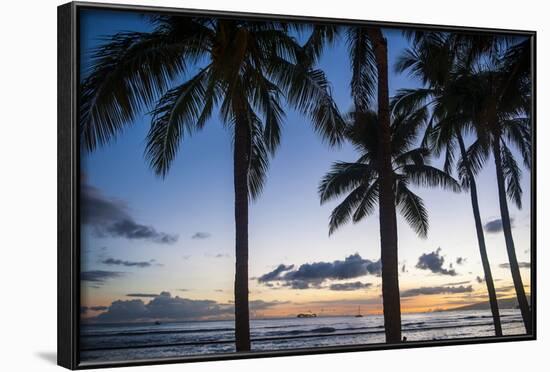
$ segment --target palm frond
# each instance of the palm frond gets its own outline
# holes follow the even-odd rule
[[[367,190],[367,185],[361,185],[356,188],[332,211],[329,222],[329,235],[331,235],[340,227],[349,221],[352,216],[354,211],[364,198]]]
[[[428,165],[403,165],[400,169],[407,180],[417,186],[424,187],[439,187],[450,190],[454,192],[460,192],[461,190],[459,183],[454,178],[444,171]]]
[[[147,142],[145,152],[145,156],[154,172],[161,176],[165,177],[176,154],[180,144],[186,134],[191,135],[197,128],[198,118],[202,115],[205,103],[205,87],[209,69],[203,70],[183,84],[169,91],[161,98],[152,112],[152,122],[150,130],[147,136]]]
[[[281,89],[285,91],[288,102],[304,114],[310,116],[315,131],[320,134],[322,139],[327,141],[331,145],[338,145],[342,142],[345,128],[345,123],[333,99],[330,86],[325,74],[322,70],[309,68],[277,58],[273,58],[269,72]]]
[[[523,162],[527,169],[531,169],[532,159],[531,132],[531,121],[529,118],[521,117],[519,118],[514,118],[502,121],[501,124],[502,132],[505,138],[519,150],[522,156]]]
[[[352,72],[351,87],[352,96],[356,110],[366,110],[375,97],[376,91],[377,71],[373,48],[367,31],[364,27],[352,26],[347,29],[347,41]]]
[[[478,138],[470,146],[467,151],[466,158],[462,156],[460,160],[458,165],[459,171],[463,177],[467,174],[466,172],[468,168],[472,171],[473,175],[476,175],[480,172],[489,156],[490,152],[488,145]]]
[[[285,115],[282,105],[281,100],[282,93],[278,86],[267,79],[259,69],[251,68],[246,70],[250,76],[247,76],[247,85],[252,92],[251,99],[256,109],[259,110],[265,119],[264,141],[269,151],[274,154],[280,142],[282,122]]]
[[[360,163],[335,162],[328,173],[322,179],[318,188],[321,204],[333,199],[354,189],[363,183],[368,183],[370,179],[375,178],[375,171],[371,165]]]
[[[356,223],[362,220],[362,219],[371,215],[375,212],[375,208],[378,201],[379,193],[379,185],[378,181],[375,181],[370,184],[362,200],[357,206],[356,210],[353,214],[352,219],[353,223]]]
[[[506,190],[508,198],[515,203],[519,210],[522,208],[522,198],[521,175],[522,172],[514,158],[513,154],[503,141],[501,144],[501,148],[502,168],[504,175],[506,183]]]
[[[249,167],[248,172],[248,186],[249,196],[251,200],[256,200],[260,195],[263,189],[267,172],[269,165],[269,152],[267,144],[266,144],[261,121],[250,106],[248,106],[246,118],[250,131]]]
[[[429,227],[428,218],[428,213],[421,198],[408,189],[405,183],[398,180],[396,188],[396,202],[402,215],[410,226],[420,237],[425,238],[427,237]]]
[[[108,142],[136,117],[143,107],[152,103],[167,88],[174,78],[185,71],[186,63],[182,55],[185,48],[184,44],[172,42],[171,36],[161,32],[144,33],[138,32],[127,32],[113,35],[109,41],[95,50],[92,56],[93,67],[81,86],[80,127],[82,142],[85,148],[90,151]]]
[[[416,148],[403,153],[395,157],[394,162],[397,166],[400,166],[413,163],[412,164],[420,166],[426,163],[430,155],[429,149],[420,147],[421,148]]]
[[[338,35],[340,26],[334,25],[328,25],[314,24],[312,28],[311,34],[302,47],[308,62],[313,66],[318,62],[325,48],[333,44]]]
[[[416,89],[401,89],[397,90],[396,94],[392,98],[391,105],[393,113],[410,113],[430,104],[431,102],[427,101],[437,92],[433,89],[427,88],[420,88]]]

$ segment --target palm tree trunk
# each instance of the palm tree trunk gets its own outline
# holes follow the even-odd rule
[[[507,201],[504,176],[502,166],[502,161],[500,143],[500,134],[495,134],[493,142],[493,154],[495,162],[497,183],[498,187],[500,208],[503,232],[505,237],[506,247],[509,260],[512,277],[515,288],[517,299],[520,309],[527,334],[532,334],[532,321],[529,303],[528,303],[525,292],[516,255],[514,243],[511,229],[511,225]]]
[[[477,189],[475,178],[468,164],[467,174],[471,200],[477,235],[479,249],[488,293],[490,306],[493,318],[495,332],[495,336],[502,336],[502,330],[497,298],[486,247],[478,200]],[[461,152],[462,158],[466,160],[467,154],[464,142],[461,133],[457,130],[456,132]]]
[[[372,28],[367,31],[374,48],[374,52],[377,66],[378,78],[378,115],[380,128],[378,132],[379,148],[379,182],[380,187],[379,194],[379,208],[382,275],[382,291],[385,334],[387,343],[396,343],[401,342],[401,323],[400,300],[398,273],[398,252],[397,229],[393,171],[391,161],[391,137],[389,104],[388,77],[387,42],[379,28]]]
[[[235,277],[235,327],[236,351],[250,351],[250,343],[248,285],[248,164],[249,131],[246,121],[236,119],[235,128],[234,155],[234,179],[235,201],[235,236],[236,240],[235,253],[236,258]]]

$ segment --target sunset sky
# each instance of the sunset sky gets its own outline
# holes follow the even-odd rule
[[[231,137],[215,114],[202,132],[185,139],[167,177],[160,179],[148,167],[143,155],[150,119],[145,110],[142,117],[126,129],[114,142],[91,153],[83,153],[81,161],[82,238],[81,291],[82,317],[99,321],[130,321],[161,318],[180,319],[227,318],[232,316],[234,268],[234,204]],[[382,309],[379,269],[380,248],[378,214],[355,225],[346,225],[328,237],[328,218],[337,201],[320,206],[317,186],[334,161],[354,161],[358,156],[349,144],[337,150],[323,143],[306,118],[288,109],[280,147],[271,161],[263,194],[249,207],[250,295],[252,317],[291,316],[310,310],[320,315],[351,315],[360,304],[362,313],[380,313]],[[486,290],[468,192],[457,194],[437,189],[416,189],[429,211],[430,230],[427,239],[419,239],[402,218],[398,217],[401,304],[403,312],[427,311],[461,306],[487,300]],[[485,225],[487,248],[499,297],[515,296],[500,225],[495,171],[491,157],[477,179],[481,214]],[[101,37],[124,31],[146,31],[152,29],[147,19],[138,13],[83,9],[81,16],[81,70],[84,76],[90,64],[90,51],[102,43]],[[332,84],[333,95],[342,113],[351,109],[349,85],[351,75],[345,41],[340,39],[337,45],[327,50],[320,63]],[[523,209],[519,210],[509,202],[516,248],[526,289],[529,294],[530,224],[530,172],[522,167]],[[418,87],[420,83],[393,71],[393,64],[408,44],[399,31],[385,29],[384,33],[388,40],[390,67],[390,94],[401,88]],[[435,158],[434,164],[439,167],[443,161]]]

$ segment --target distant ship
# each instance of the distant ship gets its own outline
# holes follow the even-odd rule
[[[297,318],[316,318],[317,316],[317,314],[313,313],[311,311],[307,313],[299,313],[297,316]]]
[[[155,325],[161,325],[161,322],[159,321],[155,321]]]
[[[362,313],[361,315],[361,310],[359,305],[358,309],[358,313],[354,316],[357,318],[363,317]]]

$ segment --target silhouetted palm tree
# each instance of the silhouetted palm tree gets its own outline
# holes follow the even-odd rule
[[[463,58],[455,67],[452,55],[445,57],[445,48],[432,48],[428,57],[432,59],[426,72],[422,73],[423,66],[428,64],[420,58],[411,58],[414,53],[403,59],[399,67],[403,69],[408,68],[422,76],[423,81],[431,85],[430,89],[418,90],[414,92],[401,92],[398,99],[408,101],[408,107],[417,105],[432,95],[436,95],[436,116],[439,115],[440,122],[437,127],[440,145],[447,143],[446,165],[451,166],[453,141],[457,141],[462,155],[459,167],[463,181],[474,191],[475,183],[471,182],[488,157],[492,153],[495,164],[503,231],[513,279],[518,301],[525,327],[528,333],[532,332],[531,313],[520,274],[515,251],[507,202],[507,195],[520,209],[522,192],[520,184],[521,172],[508,145],[512,144],[519,150],[526,168],[530,169],[531,160],[530,97],[531,86],[530,76],[529,41],[491,37],[479,44],[490,45],[486,50],[478,53],[479,60]],[[466,152],[460,129],[476,132],[477,138]],[[445,74],[450,66],[452,72],[441,81],[436,72]],[[460,44],[450,42],[451,49],[460,49]],[[466,43],[466,50],[472,50],[471,44]],[[493,316],[496,305],[492,304]],[[476,229],[479,223],[476,216]]]
[[[339,142],[344,124],[332,99],[328,83],[323,72],[314,68],[314,64],[322,50],[322,42],[333,37],[335,30],[329,27],[316,27],[303,48],[291,34],[290,30],[304,28],[296,25],[267,21],[257,22],[210,18],[161,16],[153,18],[155,30],[147,33],[121,33],[114,36],[94,53],[92,70],[83,85],[81,93],[81,139],[86,148],[90,150],[113,139],[145,108],[151,107],[152,123],[147,139],[145,155],[152,169],[162,177],[167,175],[182,140],[203,128],[215,110],[219,109],[221,120],[233,135],[233,150],[235,205],[235,334],[237,352],[250,350],[248,287],[248,200],[257,198],[262,190],[270,156],[278,148],[283,118],[282,97],[292,106],[310,117],[316,131],[332,145]]]
[[[356,162],[336,162],[322,180],[319,187],[321,204],[345,195],[344,200],[334,209],[330,217],[329,234],[331,234],[342,225],[350,221],[356,223],[375,212],[377,203],[380,203],[381,179],[380,143],[378,133],[381,129],[378,115],[371,111],[351,113],[349,126],[346,132],[346,136],[360,154]],[[427,148],[413,146],[417,139],[417,131],[426,119],[426,112],[416,112],[412,114],[400,114],[392,117],[392,124],[390,128],[391,158],[392,199],[404,218],[420,237],[426,237],[428,232],[428,213],[421,198],[411,190],[410,186],[442,187],[456,192],[460,191],[460,185],[451,176],[429,164],[430,153]],[[382,246],[382,251],[387,247]]]
[[[514,146],[519,152],[527,169],[531,168],[531,93],[529,40],[509,48],[500,60],[488,69],[472,74],[467,86],[471,88],[464,96],[467,101],[465,106],[472,108],[468,114],[473,120],[478,130],[478,140],[467,150],[471,165],[475,163],[478,170],[491,152],[495,165],[502,225],[513,280],[519,306],[527,333],[532,333],[532,315],[521,276],[515,250],[507,199],[515,203],[518,208],[522,207],[521,171],[509,146]]]
[[[425,140],[436,155],[445,153],[444,169],[448,173],[452,173],[457,151],[460,157],[458,171],[463,188],[469,189],[478,243],[496,336],[503,336],[495,288],[487,252],[478,199],[477,188],[474,173],[468,159],[462,132],[472,130],[470,120],[461,113],[460,100],[456,98],[456,92],[460,90],[460,72],[473,62],[477,45],[490,45],[494,40],[467,40],[468,36],[435,32],[425,33],[417,32],[409,36],[413,41],[413,47],[403,52],[395,69],[400,72],[410,70],[413,76],[424,82],[425,88],[400,90],[394,98],[394,104],[397,109],[413,110],[418,107],[423,110],[430,106],[432,113],[431,123],[426,133]]]
[[[401,319],[400,302],[397,227],[393,173],[392,166],[391,131],[388,82],[388,58],[387,41],[383,35],[381,29],[376,27],[349,27],[346,36],[352,71],[351,92],[356,112],[366,112],[375,100],[378,108],[378,120],[379,130],[375,133],[378,143],[377,150],[379,180],[379,191],[378,196],[381,243],[382,290],[384,322],[386,342],[391,343],[401,342]]]

